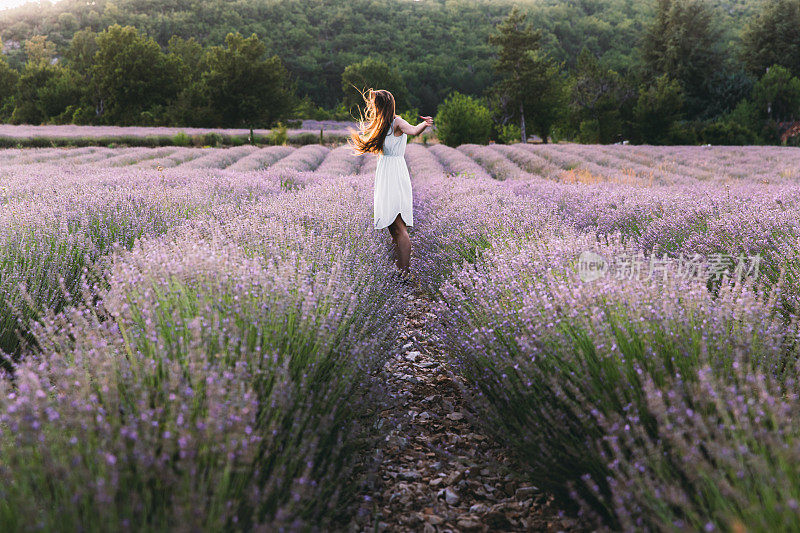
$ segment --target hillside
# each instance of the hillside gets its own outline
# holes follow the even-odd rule
[[[478,95],[490,84],[492,53],[486,38],[514,3],[525,7],[543,32],[552,56],[571,65],[584,45],[618,71],[637,66],[637,47],[643,30],[651,21],[657,0],[528,0],[515,3],[508,0],[353,0],[346,2],[330,0],[97,0],[64,0],[52,6],[28,5],[0,14],[0,31],[8,61],[17,67],[23,59],[18,43],[32,35],[45,34],[63,51],[77,30],[87,28],[98,31],[114,23],[134,25],[165,45],[171,36],[193,37],[204,44],[220,44],[228,32],[256,33],[268,43],[270,53],[279,54],[297,81],[298,93],[325,107],[334,107],[341,98],[341,73],[347,65],[370,55],[380,57],[399,70],[409,87],[410,105],[431,110],[451,89]],[[720,20],[728,40],[732,42],[760,0],[713,0],[721,15]]]

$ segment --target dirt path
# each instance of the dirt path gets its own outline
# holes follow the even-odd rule
[[[378,477],[364,495],[363,507],[352,529],[356,531],[557,531],[569,529],[567,520],[560,519],[544,494],[534,487],[515,481],[509,473],[513,468],[500,449],[471,424],[459,390],[459,378],[452,373],[444,354],[437,353],[430,339],[430,325],[436,318],[430,311],[430,301],[410,288],[407,295],[409,309],[403,328],[403,349],[386,364],[383,372],[393,394],[392,408],[382,413],[382,420],[391,430],[379,453],[382,461]]]

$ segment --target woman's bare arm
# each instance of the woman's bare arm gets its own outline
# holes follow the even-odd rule
[[[420,116],[424,121],[414,127],[404,119],[398,116],[395,125],[395,130],[394,134],[397,135],[397,131],[413,136],[421,133],[428,127],[433,125],[433,119],[429,116]]]

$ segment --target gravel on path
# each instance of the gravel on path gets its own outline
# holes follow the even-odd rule
[[[405,295],[408,310],[402,329],[402,348],[384,366],[381,377],[391,390],[392,404],[381,413],[381,422],[389,431],[381,449],[377,450],[379,465],[377,476],[365,486],[360,510],[350,527],[351,531],[403,532],[420,531],[428,533],[452,531],[565,531],[575,529],[574,521],[559,514],[546,494],[514,477],[514,465],[498,445],[481,433],[463,400],[463,379],[451,371],[446,354],[439,353],[430,335],[436,316],[432,313],[430,299],[409,286]]]

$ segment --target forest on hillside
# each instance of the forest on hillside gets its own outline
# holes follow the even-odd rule
[[[555,59],[574,66],[581,48],[586,47],[609,67],[622,72],[638,65],[637,46],[656,10],[656,0],[432,0],[352,0],[345,2],[329,0],[96,0],[63,0],[51,6],[32,4],[0,15],[0,30],[9,64],[20,68],[25,58],[20,43],[36,35],[47,35],[60,53],[66,50],[75,32],[85,28],[98,32],[113,24],[134,26],[165,48],[173,34],[185,39],[194,38],[204,46],[222,44],[227,33],[257,34],[266,45],[268,55],[278,54],[297,81],[298,95],[308,95],[316,104],[331,109],[341,101],[341,75],[346,66],[369,56],[380,58],[399,71],[409,88],[409,106],[432,110],[452,90],[479,95],[492,83],[492,51],[487,38],[513,5],[519,5],[529,12],[532,20],[545,34],[544,41]],[[715,0],[727,38],[736,41],[744,21],[759,1]]]
[[[442,101],[455,92],[482,98],[501,126],[517,119],[514,112],[498,109],[497,47],[489,41],[515,5],[537,33],[534,46],[552,67],[543,69],[561,79],[546,89],[565,93],[549,102],[561,111],[560,125],[548,120],[563,136],[605,141],[635,137],[635,122],[654,110],[642,109],[637,120],[635,107],[649,90],[651,107],[671,120],[703,122],[697,131],[746,103],[736,114],[737,130],[752,129],[746,139],[770,142],[780,137],[779,131],[763,135],[760,118],[782,123],[795,119],[793,79],[800,74],[794,52],[800,50],[800,31],[791,27],[800,20],[800,0],[432,0],[352,0],[347,2],[321,0],[64,0],[55,4],[32,4],[0,13],[0,90],[6,69],[6,98],[0,97],[0,118],[17,122],[135,123],[152,125],[188,123],[238,125],[236,116],[210,112],[211,92],[224,93],[224,72],[210,71],[214,59],[221,65],[237,54],[226,39],[231,33],[257,37],[247,53],[275,59],[275,71],[262,79],[288,78],[273,89],[271,98],[293,97],[288,115],[322,118],[347,117],[352,99],[343,88],[354,81],[378,79],[397,94],[400,108],[433,114]],[[135,113],[106,113],[97,70],[97,37],[115,26],[136,28],[137,37],[125,32],[127,40],[153,55],[152,86],[158,98],[144,98]],[[756,117],[754,87],[772,64],[789,70],[774,83],[785,86],[781,116]],[[27,92],[37,93],[28,99],[47,99],[36,112],[16,111],[11,95],[22,101]],[[613,86],[586,110],[585,93],[593,86],[606,87]],[[692,135],[649,140],[653,142],[697,142],[697,135]],[[285,112],[258,117],[258,127],[287,117]],[[50,61],[49,73],[35,71],[31,57]],[[95,93],[78,95],[76,80],[83,80]],[[603,121],[598,107],[614,107],[612,120]],[[679,102],[669,94],[674,88],[667,81],[675,81],[681,93]],[[80,97],[85,107],[63,104]],[[110,63],[118,60],[117,51],[105,54]],[[219,82],[215,89],[208,86],[209,77]],[[53,65],[72,70],[55,73]],[[235,82],[258,83],[258,77]],[[663,103],[676,109],[657,109]],[[229,57],[219,51],[227,46]]]

